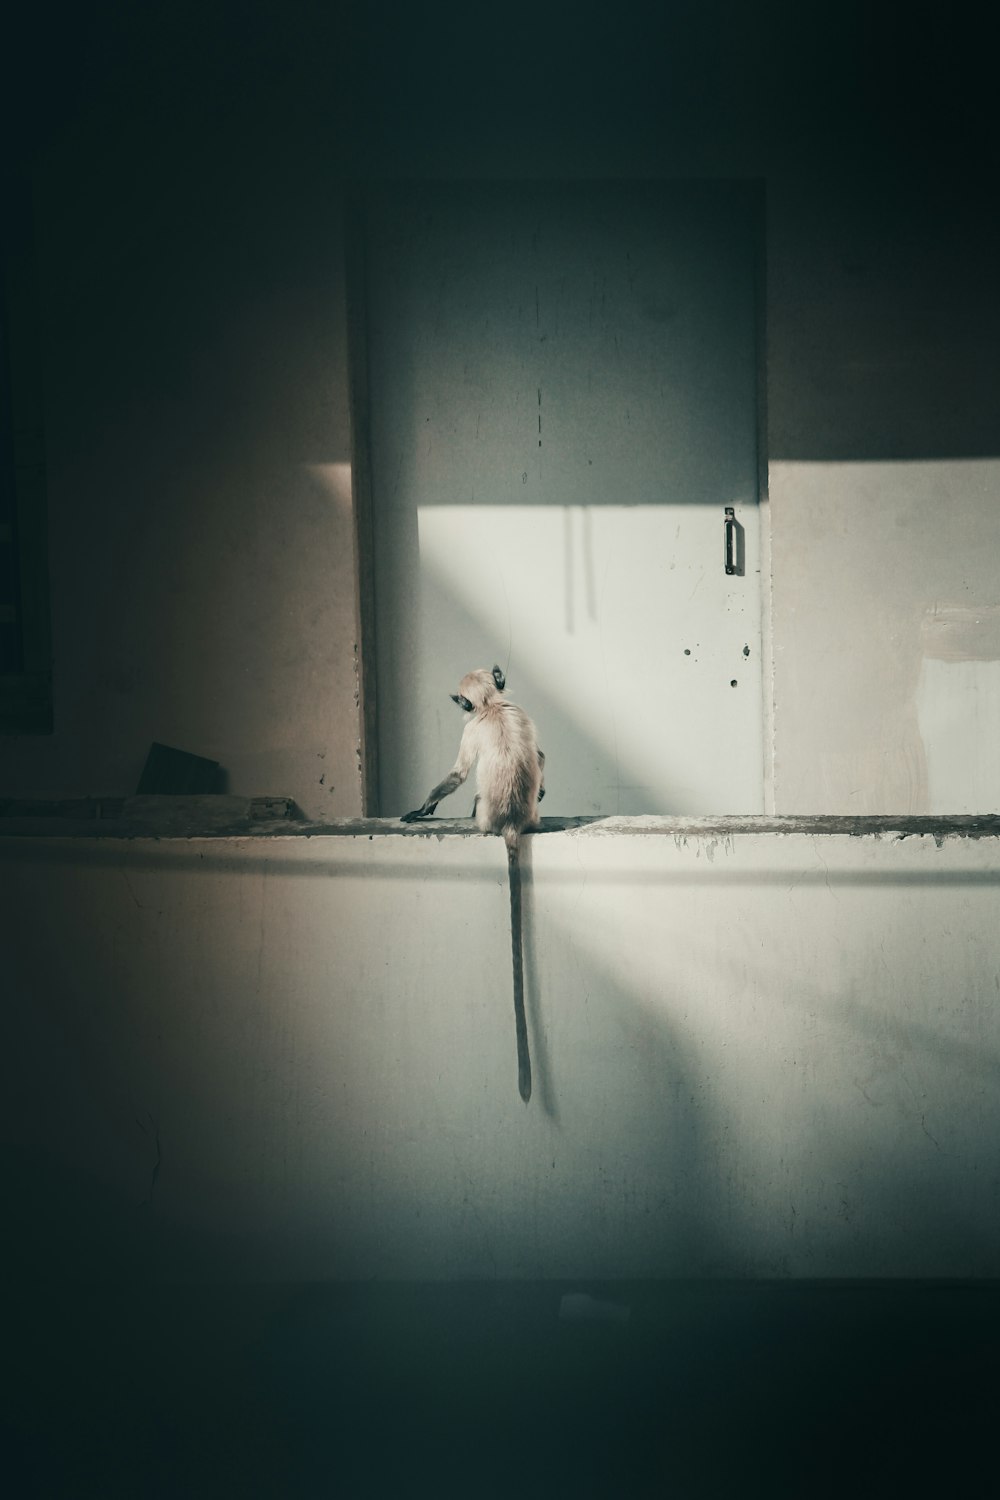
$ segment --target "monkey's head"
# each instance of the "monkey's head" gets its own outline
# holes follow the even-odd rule
[[[453,701],[466,712],[471,713],[477,711],[498,698],[505,688],[505,677],[499,666],[494,666],[491,672],[486,669],[477,669],[463,677],[459,685],[459,693],[451,695]]]

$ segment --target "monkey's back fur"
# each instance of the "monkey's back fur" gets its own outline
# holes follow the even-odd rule
[[[522,832],[538,827],[538,804],[542,775],[534,726],[527,714],[518,706],[502,698],[487,671],[467,675],[460,685],[460,693],[475,705],[474,716],[467,728],[470,751],[476,755],[478,799],[476,809],[477,826],[485,833],[499,834],[508,842]]]

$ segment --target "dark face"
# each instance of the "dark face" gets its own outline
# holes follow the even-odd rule
[[[452,701],[456,703],[463,711],[470,713],[474,711],[474,706],[467,698],[459,694],[451,695]]]

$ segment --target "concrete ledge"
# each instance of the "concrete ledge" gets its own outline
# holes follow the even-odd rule
[[[352,819],[321,822],[301,818],[292,799],[281,797],[190,796],[136,797],[108,799],[91,798],[44,802],[0,799],[0,836],[116,838],[286,838],[403,836],[409,838],[480,837],[472,818],[435,817],[408,825],[396,818]],[[732,815],[699,817],[681,816],[579,816],[542,818],[540,833],[569,832],[589,836],[632,835],[714,839],[763,834],[846,835],[856,837],[984,838],[1000,836],[1000,814],[942,816]]]

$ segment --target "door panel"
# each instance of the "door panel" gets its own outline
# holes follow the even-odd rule
[[[465,670],[497,661],[507,670],[509,694],[533,715],[548,759],[546,813],[749,812],[763,808],[754,269],[755,200],[746,184],[411,185],[371,195],[367,211],[368,344],[381,813],[390,816],[418,803],[453,760],[463,720],[448,698]],[[744,576],[724,572],[723,515],[732,505],[744,530]],[[440,809],[460,816],[470,811],[471,789]]]

